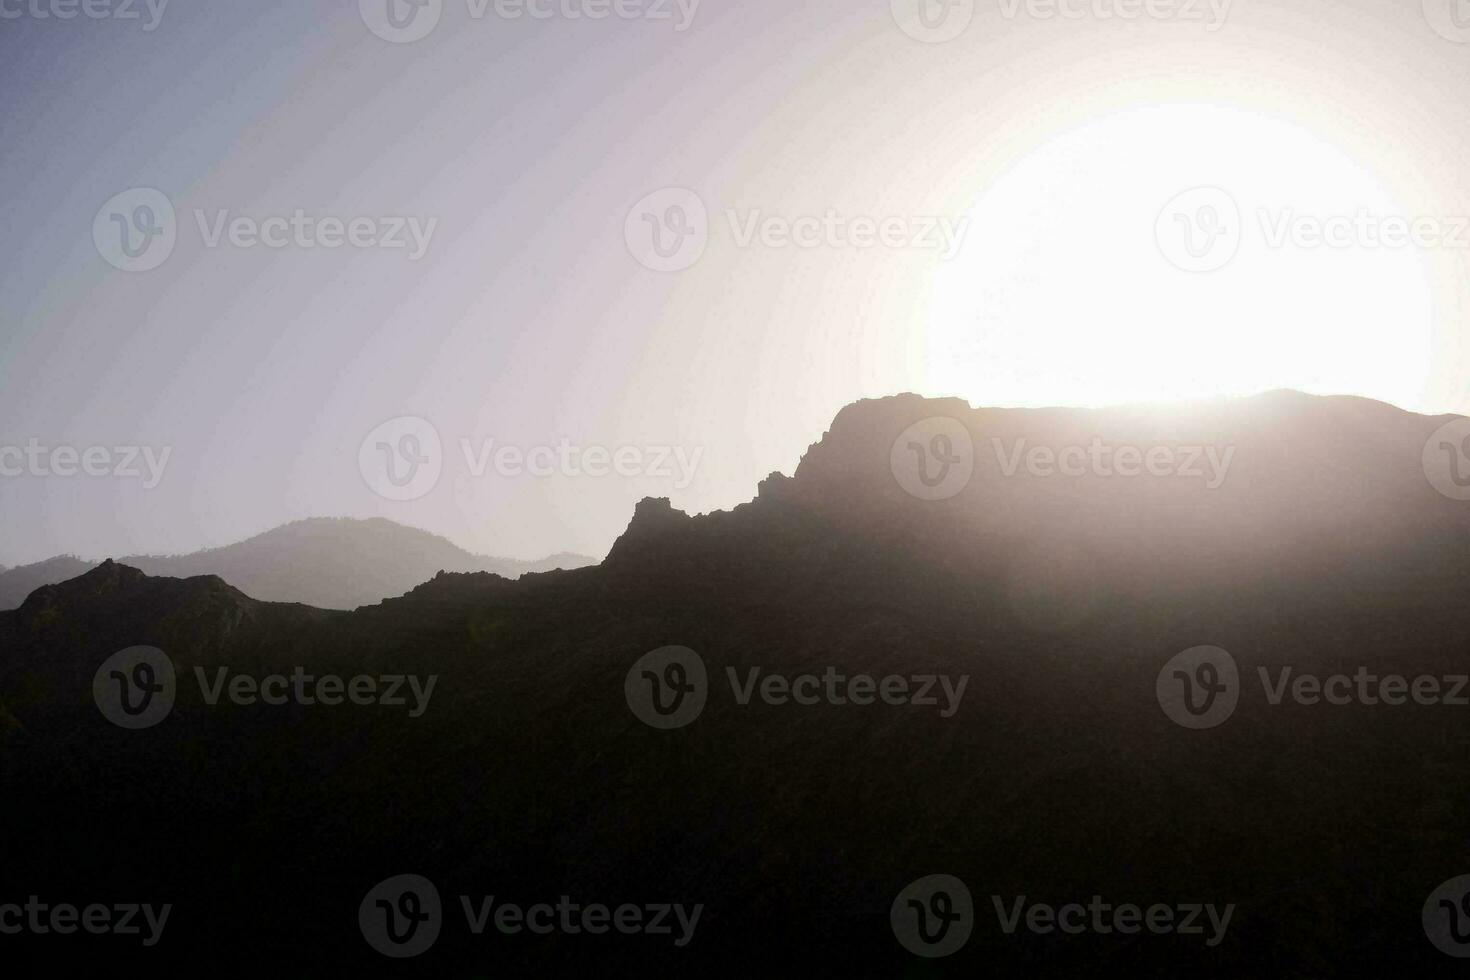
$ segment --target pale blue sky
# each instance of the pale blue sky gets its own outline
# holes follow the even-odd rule
[[[777,217],[965,215],[994,186],[1029,188],[1025,160],[1087,119],[1159,102],[1221,105],[1286,116],[1360,159],[1413,213],[1470,213],[1455,184],[1470,136],[1461,93],[1470,90],[1470,48],[1436,36],[1414,2],[1237,4],[1219,31],[1173,22],[1046,21],[981,2],[965,34],[944,44],[921,43],[897,28],[888,0],[703,0],[686,31],[660,20],[471,19],[465,0],[446,0],[439,27],[417,43],[389,44],[367,29],[356,2],[173,0],[152,32],[136,21],[0,19],[0,216],[0,446],[168,447],[172,454],[158,487],[123,477],[0,476],[0,563],[13,565],[60,553],[180,552],[224,544],[302,516],[384,516],[441,533],[475,551],[522,558],[569,550],[602,555],[643,496],[667,496],[692,512],[728,507],[752,496],[758,479],[793,465],[845,402],[942,382],[973,402],[1067,402],[1067,343],[1026,331],[1002,386],[986,364],[953,363],[971,344],[963,322],[935,342],[935,282],[944,282],[952,309],[980,319],[1029,299],[1014,274],[965,294],[987,267],[941,266],[933,250],[740,246],[725,209]],[[1440,412],[1467,408],[1459,344],[1469,303],[1463,254],[1441,251],[1399,271],[1427,282],[1413,334],[1434,346],[1422,389],[1400,377],[1363,391]],[[402,250],[207,247],[195,213],[267,218],[300,210],[316,217],[433,220],[427,254],[412,262]],[[461,442],[532,446],[673,447],[702,454],[694,477],[473,474]],[[640,267],[624,241],[625,219],[639,198],[664,187],[693,189],[711,213],[708,251],[691,270],[667,274]],[[443,438],[443,478],[421,499],[396,503],[372,492],[359,469],[359,444],[378,425],[399,415],[428,418]],[[137,186],[162,190],[178,211],[178,243],[165,263],[150,272],[118,272],[93,246],[93,217],[110,197]],[[978,255],[1048,247],[1021,228],[970,229]],[[1174,269],[1106,273],[1133,294]],[[1143,175],[1164,202],[1197,174]]]

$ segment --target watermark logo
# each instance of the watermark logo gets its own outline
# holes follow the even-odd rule
[[[830,207],[820,214],[782,215],[755,208],[728,208],[722,211],[732,244],[739,249],[857,249],[921,250],[938,253],[941,261],[950,261],[958,254],[970,224],[970,216],[843,214]],[[639,263],[656,272],[678,272],[690,268],[704,255],[713,229],[707,205],[695,192],[681,188],[666,188],[644,197],[630,211],[625,222],[625,238],[630,252]]]
[[[1199,187],[1181,193],[1165,205],[1156,219],[1155,234],[1157,245],[1164,257],[1181,270],[1200,273],[1217,271],[1231,262],[1239,250],[1243,235],[1240,209],[1232,195],[1218,187]]]
[[[258,677],[219,666],[210,671],[196,665],[192,672],[204,703],[212,708],[224,701],[237,706],[283,706],[288,705],[336,707],[345,704],[364,707],[406,708],[409,719],[421,718],[427,711],[439,677],[398,674],[341,676],[333,674],[314,675],[297,665],[290,674],[278,673]],[[155,726],[172,711],[178,689],[176,670],[169,656],[154,647],[133,647],[110,656],[94,675],[92,695],[105,718],[126,729],[140,729]]]
[[[581,445],[563,437],[557,444],[519,445],[498,442],[494,437],[477,442],[461,437],[459,447],[468,477],[479,480],[493,475],[508,479],[531,478],[644,478],[672,481],[675,489],[684,490],[694,482],[705,452],[704,447],[657,445]],[[384,423],[370,433],[359,446],[358,461],[362,478],[373,492],[391,501],[418,500],[432,491],[442,476],[445,461],[441,437],[435,426],[425,419],[408,415]]]
[[[518,478],[528,475],[537,479],[554,476],[603,478],[614,474],[625,478],[646,477],[673,480],[675,489],[683,490],[692,484],[705,451],[704,447],[696,447],[690,452],[683,446],[652,445],[642,446],[623,445],[614,449],[599,445],[579,446],[564,438],[557,446],[541,445],[526,448],[508,444],[496,445],[495,439],[486,439],[476,448],[469,439],[461,438],[460,448],[470,475],[477,479],[484,478],[491,469],[502,478]]]
[[[894,935],[902,946],[915,955],[926,958],[938,958],[951,955],[961,949],[971,937],[975,922],[972,898],[967,886],[959,879],[950,875],[937,874],[918,879],[904,888],[895,899],[890,910],[890,921]]]
[[[745,707],[758,697],[762,703],[774,706],[788,705],[811,706],[822,704],[867,706],[879,703],[897,707],[938,708],[940,718],[952,718],[958,711],[970,677],[966,675],[928,674],[876,676],[862,673],[848,675],[831,665],[820,674],[808,673],[791,676],[775,672],[764,675],[761,667],[747,668],[743,681],[735,667],[726,667],[726,676],[736,704]]]
[[[475,898],[462,894],[460,901],[470,933],[480,937],[491,924],[503,935],[517,935],[526,931],[537,936],[556,933],[601,935],[613,931],[623,935],[670,936],[676,948],[687,947],[692,940],[704,907],[702,903],[687,907],[681,903],[620,904],[615,907],[600,903],[581,904],[562,894],[557,903],[542,902],[526,906],[497,900],[494,895]]]
[[[1002,473],[1007,478],[1014,477],[1024,465],[1028,475],[1044,478],[1056,475],[1074,478],[1086,476],[1133,478],[1144,476],[1201,479],[1206,489],[1215,490],[1223,486],[1235,454],[1236,448],[1196,445],[1138,447],[1129,445],[1114,446],[1095,436],[1087,446],[1072,444],[1057,448],[1040,445],[1028,447],[1026,439],[1018,439],[1007,449],[1002,439],[992,437],[992,445]]]
[[[1396,250],[1411,248],[1423,250],[1470,250],[1470,216],[1379,214],[1363,206],[1353,213],[1312,214],[1299,212],[1291,206],[1256,207],[1252,240],[1269,249]],[[1219,188],[1198,188],[1179,195],[1163,208],[1156,222],[1156,237],[1161,252],[1174,266],[1189,272],[1215,272],[1229,264],[1238,254],[1248,229],[1235,198]]]
[[[534,20],[600,21],[615,18],[625,21],[672,22],[676,33],[683,33],[692,26],[701,0],[465,0],[465,13],[469,20],[479,22],[491,16],[500,21]],[[439,24],[444,10],[443,0],[358,0],[363,22],[374,35],[393,43],[412,43],[427,37]]]
[[[1470,418],[1458,418],[1442,426],[1433,433],[1424,446],[1422,458],[1423,470],[1431,486],[1445,497],[1459,501],[1470,501]]]
[[[148,646],[137,646],[122,650],[107,658],[95,673],[92,688],[94,700],[104,718],[123,729],[138,730],[153,727],[165,719],[173,709],[176,693],[176,674],[172,661],[162,650]]]
[[[425,676],[396,674],[343,676],[333,674],[313,675],[299,665],[289,674],[271,674],[260,678],[240,672],[231,676],[229,667],[216,667],[212,683],[204,668],[195,666],[193,672],[204,702],[211,707],[218,705],[222,698],[237,706],[251,706],[258,703],[270,706],[298,705],[335,707],[347,703],[357,706],[408,708],[409,719],[419,719],[427,710],[439,677],[435,673]]]
[[[436,428],[424,418],[405,416],[387,421],[368,434],[359,447],[358,459],[360,472],[368,487],[379,496],[391,501],[404,502],[420,499],[432,491],[438,483],[443,470],[443,451],[440,436]]]
[[[259,217],[234,213],[229,209],[194,209],[193,216],[203,247],[210,250],[226,247],[239,250],[266,249],[338,250],[344,248],[406,252],[408,261],[418,261],[426,255],[438,226],[438,218],[422,219],[416,216],[316,215],[298,207],[290,212]],[[99,254],[111,265],[126,272],[146,272],[158,268],[171,256],[179,237],[179,221],[171,200],[158,190],[145,188],[128,190],[107,201],[94,218],[93,239]]]
[[[708,674],[703,659],[693,650],[680,646],[668,646],[647,653],[638,660],[627,673],[624,686],[625,697],[632,713],[650,727],[661,730],[670,730],[682,728],[694,722],[704,710],[709,692]]]
[[[1426,936],[1435,947],[1447,955],[1458,958],[1470,958],[1470,875],[1461,875],[1444,882],[1429,895],[1422,908],[1421,919]]]
[[[967,30],[974,18],[976,10],[975,0],[890,0],[890,10],[896,24],[909,37],[924,43],[937,44],[954,40]]]
[[[1006,896],[991,894],[990,899],[1000,933],[1011,937],[1022,931],[1041,936],[1086,934],[1131,936],[1146,932],[1154,935],[1205,936],[1205,946],[1212,948],[1223,942],[1236,909],[1236,904],[1190,903],[1140,905],[1105,901],[1101,895],[1060,905],[1031,901],[1026,895]],[[894,934],[905,948],[919,957],[934,958],[951,955],[966,944],[977,922],[970,891],[959,879],[948,875],[932,875],[913,882],[900,893],[891,907],[890,918]]]
[[[1413,248],[1470,250],[1470,217],[1382,215],[1361,207],[1354,215],[1342,214],[1321,215],[1301,214],[1291,207],[1274,209],[1258,208],[1257,217],[1265,245],[1273,250],[1289,246],[1299,249],[1327,248],[1340,250],[1356,248],[1369,250]]]
[[[701,0],[465,0],[469,17],[477,22],[492,12],[498,19],[514,21],[524,18],[545,21],[559,18],[570,21],[588,20],[599,21],[614,17],[623,21],[673,22],[675,33],[683,33],[692,26]]]
[[[658,272],[678,272],[692,267],[703,255],[709,240],[709,215],[703,200],[694,191],[682,188],[664,188],[647,195],[633,206],[625,221],[625,241],[630,252],[641,265]]]
[[[359,9],[362,20],[371,32],[383,40],[393,43],[412,43],[423,39],[437,27],[443,12],[443,0],[359,0]]]
[[[492,926],[502,935],[534,934],[603,935],[611,931],[624,935],[669,936],[676,947],[686,947],[693,939],[704,905],[688,907],[680,903],[621,904],[614,907],[599,903],[582,904],[563,894],[556,903],[544,902],[526,906],[506,902],[493,895],[459,895],[459,902],[469,935],[480,937]],[[386,879],[367,893],[358,908],[360,930],[370,946],[384,956],[400,959],[418,956],[430,949],[438,939],[446,919],[437,887],[423,876],[407,874]]]
[[[1423,7],[1425,18],[1433,30],[1442,37],[1455,43],[1470,44],[1470,0],[1423,0]]]
[[[1404,705],[1470,707],[1470,674],[1421,675],[1379,674],[1362,665],[1352,673],[1317,674],[1310,672],[1297,673],[1293,666],[1270,667],[1258,666],[1255,672],[1265,706],[1276,708],[1289,704],[1303,707],[1332,706],[1400,707]],[[1231,656],[1219,647],[1197,647],[1173,657],[1160,673],[1157,683],[1158,698],[1167,716],[1185,728],[1214,728],[1230,718],[1246,688]]]
[[[932,417],[916,423],[899,435],[892,445],[890,453],[890,469],[899,486],[911,496],[928,501],[939,501],[955,497],[968,486],[973,476],[975,460],[973,440],[967,427],[956,419],[945,417]]]
[[[172,202],[160,191],[150,188],[134,188],[115,195],[98,210],[93,222],[93,241],[101,257],[115,268],[127,272],[146,272],[158,268],[170,257],[177,243],[177,218]]]
[[[159,26],[170,0],[0,0],[0,20],[15,20],[28,17],[37,20],[72,20],[80,16],[93,20],[142,21],[146,10],[148,19],[142,26],[143,33],[151,33]]]
[[[0,904],[0,935],[17,935],[27,933],[33,935],[71,935],[80,930],[91,935],[142,936],[141,946],[151,948],[159,943],[173,906],[167,903],[157,907],[147,903],[91,904],[81,907],[67,903],[50,904],[41,900],[39,896],[31,895],[25,905],[12,903]]]
[[[821,248],[865,250],[875,248],[925,250],[939,253],[941,261],[951,261],[958,253],[970,223],[968,214],[959,218],[937,215],[904,216],[891,214],[880,217],[865,215],[848,216],[829,208],[821,215],[808,214],[795,217],[768,214],[759,209],[726,209],[725,216],[737,248],[745,249],[757,245],[770,249],[794,248],[808,250]]]
[[[364,938],[373,949],[390,958],[411,958],[426,952],[437,940],[443,924],[442,904],[437,888],[427,879],[419,875],[405,874],[388,878],[377,885],[366,894],[359,906],[358,921]]]
[[[295,247],[303,250],[352,248],[361,250],[406,251],[407,261],[416,262],[426,256],[438,225],[438,218],[421,219],[416,216],[315,216],[300,207],[288,214],[278,214],[260,218],[232,213],[229,209],[218,209],[211,214],[203,209],[194,209],[195,222],[205,248],[216,249],[226,244],[235,249],[248,250],[263,247],[277,251]]]
[[[1223,942],[1236,909],[1234,902],[1219,906],[1214,903],[1151,904],[1146,907],[1131,903],[1112,904],[1096,894],[1087,902],[1070,902],[1060,906],[1039,902],[1028,902],[1028,896],[1015,896],[1008,901],[999,895],[990,895],[1001,931],[1012,936],[1022,929],[1036,935],[1080,935],[1091,933],[1102,935],[1137,935],[1146,930],[1153,935],[1207,936],[1204,944],[1211,949]]]
[[[828,666],[821,672],[789,675],[755,666],[741,670],[729,665],[724,671],[733,705],[744,708],[757,702],[774,707],[809,707],[821,705],[865,707],[880,704],[888,706],[937,709],[941,718],[951,719],[958,711],[970,679],[969,675],[926,674],[877,676],[863,673],[849,674],[835,666]],[[711,691],[706,668],[698,653],[683,647],[665,647],[643,656],[625,676],[624,693],[633,714],[652,727],[666,730],[690,725],[703,710]]]
[[[1224,649],[1213,646],[1199,646],[1181,652],[1168,661],[1158,675],[1156,683],[1156,696],[1164,714],[1181,727],[1197,730],[1209,729],[1221,725],[1234,714],[1240,695],[1241,686],[1238,668],[1233,657]]]
[[[1470,675],[1420,675],[1411,677],[1395,674],[1379,675],[1362,665],[1351,675],[1339,673],[1324,677],[1308,672],[1296,674],[1291,666],[1279,668],[1274,681],[1268,668],[1258,666],[1257,673],[1268,706],[1281,706],[1289,696],[1292,703],[1303,706],[1313,706],[1324,703],[1330,706],[1402,706],[1410,702],[1422,706],[1468,707],[1470,703],[1466,690],[1470,683]]]
[[[91,446],[82,448],[68,445],[46,446],[33,436],[24,446],[0,444],[0,478],[16,478],[26,476],[41,478],[72,478],[80,475],[96,478],[142,479],[144,490],[152,490],[161,483],[172,452],[171,446],[158,450],[150,446]]]
[[[1190,23],[1203,23],[1207,32],[1213,33],[1223,27],[1229,15],[1233,0],[1000,0],[1002,15],[1006,20],[1014,20],[1023,10],[1028,17],[1038,20],[1113,20],[1132,21],[1144,19]]]

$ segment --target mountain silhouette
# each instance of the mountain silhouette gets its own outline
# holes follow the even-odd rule
[[[0,571],[0,611],[17,608],[30,593],[41,586],[64,581],[78,576],[95,567],[96,563],[87,561],[71,556],[58,556],[41,562]]]
[[[158,966],[228,959],[227,971],[289,961],[300,972],[531,975],[592,968],[606,975],[837,975],[1198,976],[1445,975],[1454,962],[1427,942],[1420,910],[1436,885],[1470,870],[1466,706],[1279,702],[1263,697],[1259,674],[1453,676],[1469,673],[1470,505],[1443,496],[1425,476],[1434,433],[1447,422],[1368,401],[1280,392],[1249,399],[1091,411],[975,409],[960,400],[899,396],[848,405],[790,475],[772,474],[746,505],[697,517],[646,499],[601,565],[520,577],[446,569],[396,597],[348,612],[266,601],[226,575],[168,579],[113,561],[37,590],[0,620],[0,797],[13,828],[3,876],[15,892],[174,903],[166,942],[108,954]],[[651,934],[543,935],[467,929],[461,897],[502,902],[701,903],[704,915],[687,946]],[[1232,904],[1224,936],[1003,928],[994,907],[1028,903]],[[215,677],[287,675],[302,668],[314,675],[437,678],[427,706],[237,702],[207,693]],[[364,939],[358,908],[377,883],[408,872],[431,880],[443,901],[442,928],[432,948],[412,960],[387,960]],[[920,959],[895,938],[895,898],[913,881],[940,873],[961,879],[974,897],[968,942],[946,959]],[[110,722],[92,685],[108,658],[140,644],[164,651],[178,678],[168,717],[141,732]],[[768,675],[966,679],[952,705],[837,700],[742,696]],[[1238,668],[1238,706],[1217,728],[1189,729],[1163,707],[1176,656],[1204,645],[1228,651]],[[644,680],[643,657],[674,645],[693,651],[707,672],[702,710],[682,728],[658,729],[634,708]],[[1232,451],[1221,479],[1164,471],[1088,463],[1057,471],[1060,452],[1090,446]],[[40,937],[20,937],[13,955],[59,963]]]
[[[384,519],[363,520],[323,518],[293,522],[232,545],[181,556],[129,556],[119,561],[154,575],[184,578],[211,574],[221,576],[251,596],[268,601],[297,602],[329,609],[351,609],[402,594],[441,570],[459,572],[481,571],[513,578],[530,573],[589,565],[594,559],[563,553],[535,562],[479,556],[463,550],[442,537]],[[71,579],[98,565],[73,557],[58,557],[36,564],[0,571],[0,609],[15,609],[38,587]]]

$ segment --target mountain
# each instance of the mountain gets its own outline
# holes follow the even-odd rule
[[[398,596],[440,571],[487,572],[512,578],[525,574],[592,564],[594,559],[562,553],[537,562],[475,556],[439,536],[383,519],[308,519],[285,525],[238,543],[183,556],[136,556],[121,558],[123,563],[155,575],[184,578],[217,574],[251,596],[268,601],[297,602],[329,609],[349,609]],[[98,564],[66,556],[0,573],[0,609],[16,609],[36,588],[75,577]]]
[[[647,499],[602,565],[511,580],[482,572],[438,574],[399,597],[347,612],[259,601],[220,577],[158,578],[113,562],[37,591],[0,623],[0,799],[5,799],[0,895],[173,903],[167,932],[155,947],[5,936],[11,963],[42,957],[52,972],[75,948],[158,969],[203,962],[244,973],[287,958],[302,974],[531,975],[595,969],[604,975],[965,975],[1170,977],[1447,975],[1454,963],[1425,934],[1443,912],[1430,893],[1470,869],[1470,727],[1449,693],[1469,671],[1470,505],[1435,491],[1442,419],[1363,400],[1278,394],[1175,408],[1014,411],[904,395],[847,406],[789,476],[774,474],[734,511],[694,517]],[[579,903],[701,905],[693,935],[571,931],[470,926],[489,906]],[[166,718],[131,731],[104,716],[112,658],[141,643],[163,650],[177,678]],[[412,678],[432,695],[395,704],[267,703],[250,693],[263,677],[324,677]],[[368,936],[386,910],[420,918],[438,938],[411,960],[380,956]],[[969,939],[946,959],[914,956],[895,929],[925,908]],[[1011,910],[1095,904],[1142,908],[1132,930]],[[943,873],[967,884],[974,907],[953,901],[903,902],[909,883]],[[1164,917],[1204,904],[1231,909],[1228,929],[1162,930]],[[379,883],[408,873],[432,881],[442,902],[376,899]],[[1214,728],[1195,728],[1172,694],[1180,676],[1200,684]],[[1356,690],[1360,675],[1405,677],[1397,701],[1321,695]],[[1445,703],[1417,703],[1418,678],[1436,678]],[[1229,652],[1230,661],[1178,659],[1203,645]],[[245,677],[239,704],[224,681]]]
[[[0,610],[14,609],[19,606],[30,593],[44,585],[52,584],[74,578],[95,567],[96,563],[82,560],[73,556],[59,556],[38,563],[0,571]]]

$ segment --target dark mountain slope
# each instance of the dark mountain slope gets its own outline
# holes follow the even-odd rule
[[[1466,506],[1439,496],[1424,477],[1421,450],[1440,423],[1371,403],[1283,394],[1178,412],[1003,412],[902,396],[848,407],[790,477],[772,476],[749,505],[697,518],[647,500],[602,566],[508,580],[485,574],[444,574],[379,605],[341,614],[252,601],[217,580],[166,581],[110,564],[0,615],[0,700],[14,719],[3,737],[4,894],[176,904],[159,947],[116,954],[138,964],[214,963],[225,974],[289,960],[303,974],[534,975],[591,967],[608,974],[1162,976],[1446,975],[1457,964],[1427,943],[1418,916],[1432,888],[1470,869],[1469,707],[1269,704],[1255,670],[1448,676],[1470,672]],[[1187,477],[1003,476],[989,439],[1063,445],[1096,437],[1120,444],[1234,445],[1234,464],[1217,490]],[[703,902],[695,940],[679,949],[668,936],[469,934],[458,896],[517,902]],[[1095,893],[1114,903],[1235,903],[1234,919],[1217,947],[1201,936],[1004,933],[990,899],[1087,903]],[[414,719],[408,707],[209,704],[191,675],[229,671],[437,675],[427,710]],[[851,674],[968,677],[959,706],[738,703],[725,671],[820,675],[830,667]],[[403,872],[426,875],[443,895],[447,921],[436,945],[415,960],[386,960],[358,932],[357,905],[378,881]],[[112,653],[140,642],[164,648],[182,677],[172,714],[154,728],[127,732],[104,719],[91,699],[91,675]],[[975,934],[952,958],[924,962],[901,948],[889,927],[889,905],[908,882],[936,872],[959,876],[975,896]],[[709,669],[709,703],[688,728],[657,732],[630,712],[623,682],[641,655],[673,643],[694,649]],[[1239,707],[1219,728],[1189,731],[1165,716],[1154,691],[1169,658],[1204,643],[1230,650],[1241,672]],[[900,489],[890,450],[908,426],[940,414],[966,425],[976,449],[972,482],[948,501],[920,501]],[[24,936],[23,954],[59,958],[61,947]]]

